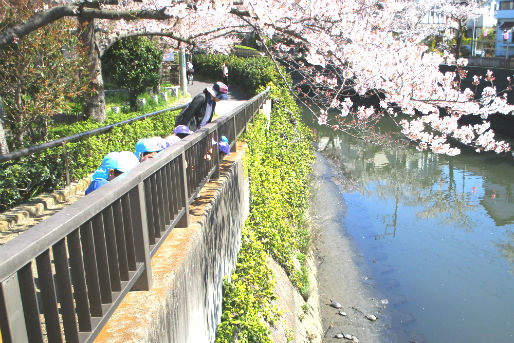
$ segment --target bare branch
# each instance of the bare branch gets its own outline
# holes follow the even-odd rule
[[[58,6],[38,13],[21,23],[13,26],[0,33],[0,48],[11,43],[17,38],[21,38],[29,33],[55,21],[65,17],[76,17],[82,19],[87,19],[134,20],[142,19],[161,20],[171,19],[172,16],[165,14],[166,7],[156,10],[119,11],[110,10],[85,8],[80,8],[77,6]]]
[[[189,38],[176,34],[172,31],[153,31],[141,30],[143,31],[138,31],[115,34],[109,36],[105,39],[107,43],[101,47],[100,56],[101,56],[116,42],[122,39],[131,37],[140,36],[158,36],[171,38],[179,42],[182,42],[194,46],[195,42]]]

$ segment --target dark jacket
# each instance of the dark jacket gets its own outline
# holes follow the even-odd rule
[[[204,116],[208,99],[210,99],[210,95],[205,88],[203,92],[195,96],[186,108],[185,107],[177,117],[175,123],[175,127],[179,125],[187,125],[191,131],[196,131],[201,123]],[[213,100],[211,113],[209,119],[206,123],[210,123],[216,106],[216,101]]]

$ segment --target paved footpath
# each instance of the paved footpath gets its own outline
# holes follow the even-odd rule
[[[229,85],[228,100],[218,102],[216,106],[216,115],[221,116],[227,113],[234,108],[240,105],[244,101],[249,99],[249,97],[245,96],[241,90],[235,86]],[[205,88],[213,85],[215,81],[205,80],[201,80],[197,81],[194,81],[192,86],[191,84],[187,85],[187,92],[193,97],[202,92]]]
[[[84,196],[84,191],[88,184],[87,180],[83,180],[78,183],[73,183],[71,187],[53,193],[49,195],[40,196],[37,200],[27,204],[21,205],[9,211],[0,214],[0,246],[23,232],[33,226],[43,221],[66,206],[78,200]],[[239,88],[229,86],[228,100],[218,102],[216,108],[216,117],[224,115],[248,99]],[[194,81],[193,85],[188,85],[188,93],[193,97],[201,92],[207,87],[211,86],[216,81],[204,80],[199,81]]]

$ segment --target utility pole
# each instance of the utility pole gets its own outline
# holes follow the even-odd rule
[[[185,49],[181,44],[179,54],[179,72],[180,88],[184,96],[187,92],[187,88],[186,67],[186,62]]]
[[[473,19],[473,32],[472,37],[471,52],[471,56],[475,56],[476,49],[475,46],[475,40],[476,36],[475,34],[476,30],[475,25],[475,19]]]
[[[4,155],[8,153],[9,153],[9,151],[6,139],[4,125],[3,108],[3,104],[1,96],[0,99],[0,155]]]

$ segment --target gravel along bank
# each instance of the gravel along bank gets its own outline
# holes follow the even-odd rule
[[[389,320],[386,313],[387,299],[382,299],[375,289],[371,278],[367,277],[365,267],[346,232],[344,221],[346,209],[342,193],[353,188],[351,180],[342,173],[340,168],[331,164],[323,155],[317,152],[313,170],[312,194],[310,215],[312,221],[314,253],[316,258],[320,308],[323,330],[323,342],[349,341],[371,343],[395,341],[387,329]]]

